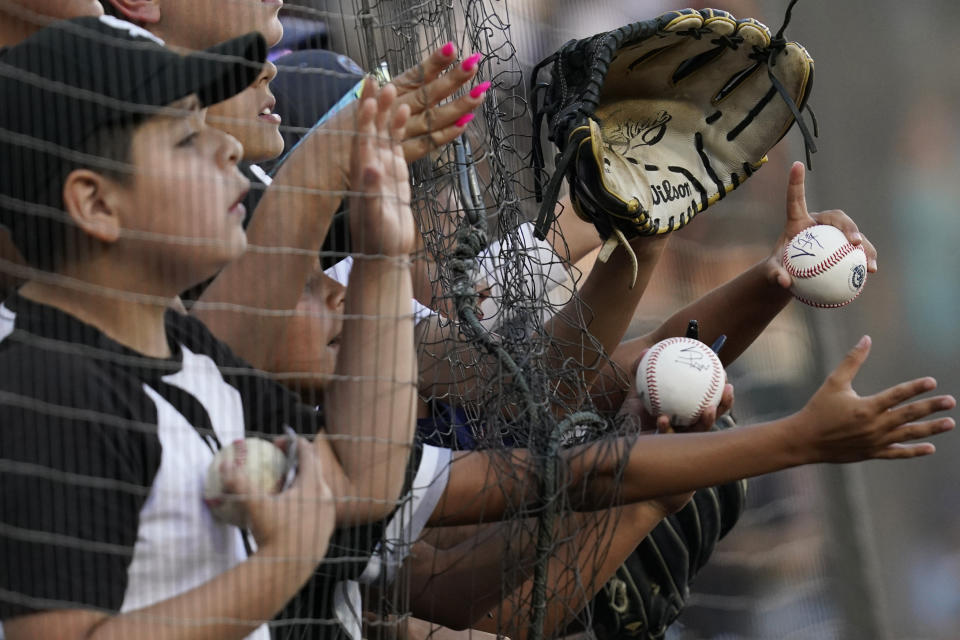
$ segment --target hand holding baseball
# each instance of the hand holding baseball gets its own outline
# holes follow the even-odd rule
[[[865,335],[830,375],[802,410],[795,415],[795,425],[786,436],[796,441],[796,450],[802,457],[801,464],[822,462],[843,463],[879,458],[891,459],[916,457],[934,453],[935,449],[931,443],[904,444],[908,441],[929,437],[953,429],[955,425],[953,418],[923,420],[934,413],[955,408],[956,402],[952,395],[944,395],[918,400],[911,399],[936,388],[936,380],[926,377],[902,383],[870,396],[861,397],[852,389],[852,382],[869,353],[871,342]]]
[[[323,554],[314,552],[326,548],[326,543],[333,530],[336,520],[335,505],[331,491],[324,480],[319,459],[312,444],[302,438],[297,441],[298,464],[296,477],[287,489],[279,491],[284,481],[284,468],[274,463],[286,460],[283,450],[271,443],[266,444],[277,449],[280,458],[261,456],[252,469],[250,465],[236,462],[237,457],[233,455],[217,456],[211,466],[208,476],[216,476],[216,483],[231,504],[237,507],[235,511],[252,533],[262,555],[269,555],[311,563],[321,561]]]
[[[616,418],[618,422],[627,433],[639,433],[648,435],[658,433],[674,433],[675,429],[670,420],[670,416],[665,414],[653,415],[647,410],[641,397],[640,386],[635,382],[630,386]],[[733,384],[725,383],[719,404],[715,407],[707,407],[696,421],[687,427],[683,428],[683,432],[705,432],[712,429],[718,417],[727,413],[733,408],[735,397]],[[633,366],[633,371],[638,373],[641,360],[649,350],[644,350]]]
[[[635,387],[646,414],[657,417],[658,431],[663,432],[682,426],[685,430],[697,430],[696,425],[705,425],[708,430],[718,415],[722,414],[721,405],[725,397],[732,405],[732,386],[726,384],[726,375],[720,360],[710,347],[696,339],[676,337],[663,340],[652,346],[642,357],[637,368]]]
[[[786,223],[783,231],[767,261],[769,277],[771,281],[777,283],[786,290],[794,285],[793,279],[782,263],[783,249],[795,235],[814,225],[827,225],[835,227],[843,232],[850,244],[863,249],[866,259],[866,268],[868,273],[875,273],[877,269],[877,250],[860,232],[855,222],[841,210],[830,210],[812,214],[808,212],[805,197],[805,168],[802,162],[794,162],[789,174],[786,202]]]

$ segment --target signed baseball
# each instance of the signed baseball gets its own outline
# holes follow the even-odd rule
[[[844,306],[856,298],[862,290],[867,277],[866,254],[861,246],[852,245],[841,230],[829,225],[817,225],[804,230],[792,238],[783,250],[782,263],[794,282],[790,289],[797,299],[809,305],[824,308],[834,308]]]
[[[273,443],[259,438],[246,438],[235,442],[217,452],[207,470],[204,489],[204,500],[218,521],[242,527],[246,525],[246,514],[243,504],[237,497],[224,491],[222,474],[231,467],[246,475],[252,492],[266,494],[278,493],[283,488],[287,467],[287,460],[283,451]]]
[[[673,426],[688,426],[695,423],[707,407],[717,407],[720,403],[726,378],[722,364],[712,349],[701,341],[690,338],[675,337],[659,342],[649,349],[642,359],[638,368],[636,380],[637,389],[647,411],[653,416],[668,415]]]

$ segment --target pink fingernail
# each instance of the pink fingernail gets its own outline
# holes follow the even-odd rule
[[[480,97],[488,90],[491,85],[491,81],[486,81],[473,88],[470,92],[470,97],[475,99]]]
[[[440,50],[442,55],[445,57],[450,57],[454,55],[455,51],[455,46],[452,42],[448,42],[442,46]]]
[[[475,118],[475,114],[469,113],[461,117],[455,124],[456,127],[464,127]]]
[[[481,53],[475,53],[462,62],[462,69],[465,71],[470,71],[476,66],[479,61],[481,57]]]

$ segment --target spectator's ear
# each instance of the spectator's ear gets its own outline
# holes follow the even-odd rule
[[[104,5],[113,5],[106,7],[108,13],[111,13],[137,24],[157,24],[160,20],[161,14],[160,7],[157,0],[103,0]]]
[[[106,243],[113,243],[120,237],[121,223],[111,193],[116,190],[116,185],[102,175],[86,169],[78,169],[71,172],[66,178],[62,192],[65,211],[77,228],[86,234]]]

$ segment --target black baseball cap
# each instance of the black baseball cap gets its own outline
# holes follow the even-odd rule
[[[261,73],[268,49],[261,34],[252,33],[185,56],[165,47],[162,41],[138,26],[111,16],[78,18],[54,23],[0,54],[0,223],[10,226],[16,240],[16,221],[25,215],[10,213],[33,203],[60,208],[59,192],[68,172],[79,165],[76,156],[97,132],[111,127],[137,124],[174,102],[195,93],[204,106],[224,101],[247,88]],[[40,231],[32,224],[33,234]]]

